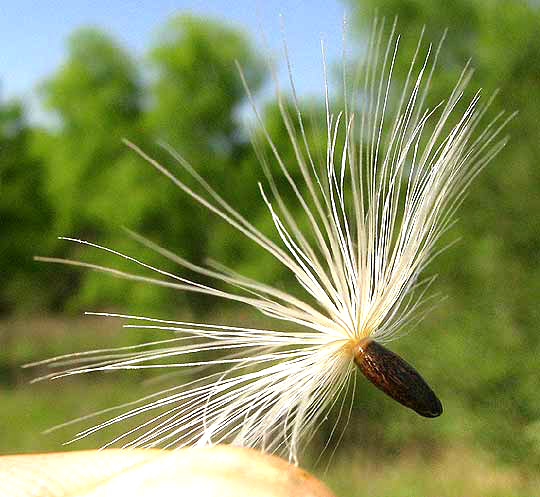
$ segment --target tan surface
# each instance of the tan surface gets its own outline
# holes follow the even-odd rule
[[[128,495],[132,497],[152,496],[243,497],[333,497],[332,493],[320,482],[306,472],[277,457],[263,454],[255,450],[224,446],[209,448],[194,448],[171,452],[155,450],[114,450],[7,456],[0,457],[0,497],[65,497],[69,496],[104,497]]]

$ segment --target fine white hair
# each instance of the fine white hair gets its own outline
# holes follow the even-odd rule
[[[269,284],[250,279],[216,263],[201,268],[133,232],[132,237],[183,268],[220,282],[214,287],[149,265],[133,257],[87,241],[70,238],[65,239],[110,252],[150,271],[154,276],[143,276],[79,261],[39,258],[103,271],[117,277],[215,296],[251,306],[274,319],[294,324],[290,331],[153,319],[148,317],[102,313],[128,320],[127,327],[167,330],[173,338],[133,346],[72,354],[40,362],[56,368],[47,378],[101,371],[154,368],[191,368],[204,372],[199,378],[126,404],[123,412],[77,434],[74,441],[129,418],[141,419],[140,424],[106,444],[127,447],[181,447],[225,442],[285,454],[296,463],[300,447],[309,440],[329,409],[336,408],[343,417],[351,415],[343,400],[354,387],[355,380],[351,349],[361,339],[369,336],[384,344],[412,327],[432,305],[433,295],[428,290],[433,280],[419,276],[438,251],[436,243],[451,225],[469,184],[506,142],[499,137],[508,117],[501,113],[485,125],[483,118],[491,100],[481,106],[479,92],[473,95],[460,114],[455,116],[472,73],[467,64],[446,100],[428,109],[426,102],[442,43],[424,50],[421,35],[403,86],[397,91],[391,81],[400,41],[395,22],[387,38],[382,20],[374,20],[364,63],[356,76],[351,77],[344,62],[343,93],[339,110],[334,109],[325,82],[326,130],[326,153],[321,164],[311,151],[303,117],[290,73],[292,113],[276,81],[276,97],[296,160],[288,164],[270,135],[247,87],[257,124],[271,155],[256,148],[268,185],[256,184],[275,227],[276,236],[271,240],[232,206],[178,152],[170,151],[198,187],[193,188],[130,142],[132,148],[183,191],[283,264],[294,276],[305,296],[300,298]],[[287,204],[271,171],[277,168],[293,192],[296,205]],[[307,220],[302,231],[294,214],[301,210]],[[324,48],[322,44],[324,77],[327,82]],[[107,415],[111,408],[94,415]],[[285,58],[290,71],[286,45]]]

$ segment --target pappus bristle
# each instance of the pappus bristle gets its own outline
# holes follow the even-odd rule
[[[343,108],[334,111],[325,82],[326,130],[326,153],[321,165],[311,151],[291,74],[292,113],[288,112],[277,81],[276,96],[297,162],[287,164],[269,132],[248,90],[257,125],[272,155],[258,153],[267,181],[257,187],[275,227],[276,237],[268,237],[236,210],[178,152],[170,151],[197,186],[197,191],[132,143],[127,144],[188,195],[276,259],[293,274],[305,297],[298,297],[266,282],[255,281],[216,263],[208,267],[197,266],[137,234],[130,233],[138,241],[186,269],[230,286],[225,290],[150,266],[135,258],[86,241],[66,239],[110,252],[152,272],[155,276],[142,276],[79,261],[40,258],[102,271],[122,278],[210,295],[248,305],[276,320],[293,324],[289,331],[161,320],[123,314],[132,327],[168,330],[173,338],[159,342],[55,358],[50,364],[63,369],[46,377],[119,369],[212,368],[194,381],[165,390],[126,406],[126,411],[80,433],[75,440],[134,416],[145,418],[139,425],[109,443],[126,447],[178,447],[225,442],[287,454],[295,462],[302,443],[309,440],[329,409],[339,406],[340,417],[349,415],[340,399],[353,389],[357,365],[369,380],[398,401],[429,417],[442,413],[440,402],[417,372],[404,361],[381,345],[410,330],[431,306],[433,295],[429,291],[433,278],[423,279],[419,276],[437,252],[436,243],[451,224],[468,185],[506,141],[498,137],[508,118],[500,114],[480,131],[479,127],[489,102],[481,107],[479,94],[474,95],[460,117],[454,114],[472,74],[466,66],[446,101],[427,109],[426,98],[436,67],[440,46],[427,48],[423,59],[421,37],[403,87],[395,94],[391,78],[400,43],[394,26],[385,42],[384,23],[375,20],[361,77],[349,90],[348,75],[344,74]],[[294,193],[296,206],[288,205],[275,180],[276,167]],[[301,230],[297,221],[298,210],[306,216],[308,228]],[[300,174],[295,181],[291,172],[294,167]],[[326,65],[323,46],[323,69],[326,81]]]

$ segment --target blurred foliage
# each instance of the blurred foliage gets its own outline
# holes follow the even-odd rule
[[[151,79],[144,84],[139,64],[107,35],[95,29],[84,29],[77,32],[69,40],[67,61],[41,88],[46,107],[55,113],[59,123],[58,129],[39,141],[47,172],[46,189],[54,209],[54,232],[96,242],[124,253],[133,253],[133,241],[120,227],[125,226],[200,264],[206,256],[206,248],[215,218],[185,195],[180,194],[172,183],[154,170],[121,141],[125,137],[175,167],[174,161],[152,142],[159,138],[199,167],[198,171],[214,177],[218,184],[233,185],[235,166],[249,147],[242,139],[235,113],[244,96],[233,61],[238,59],[250,85],[255,91],[265,75],[262,66],[240,33],[219,24],[184,16],[170,20],[149,55]],[[62,298],[67,309],[126,306],[128,302],[132,310],[157,312],[188,304],[202,306],[201,299],[177,292],[167,292],[152,286],[111,278],[103,285],[103,274],[90,271],[79,272],[56,268],[50,273],[63,282]],[[111,254],[64,242],[57,247],[55,255],[133,271],[133,264],[121,259],[113,260]],[[177,269],[153,251],[147,251],[143,260],[167,272]]]
[[[197,166],[205,173],[210,172],[214,174],[225,166],[222,162],[231,161],[230,167],[234,167],[234,146],[245,145],[235,112],[247,96],[235,65],[237,61],[251,91],[256,92],[265,78],[266,69],[263,63],[251,49],[249,40],[239,32],[213,21],[186,16],[172,18],[159,33],[157,46],[150,50],[149,57],[154,79],[151,86],[150,106],[146,111],[147,122],[160,139],[177,147],[189,161],[202,160]]]
[[[216,22],[184,16],[171,19],[161,30],[144,60],[136,60],[109,36],[94,28],[77,31],[69,41],[66,61],[40,88],[45,105],[56,116],[55,127],[35,130],[25,122],[23,109],[17,103],[0,104],[0,215],[6,236],[0,242],[4,280],[0,292],[0,310],[5,314],[30,308],[50,311],[113,307],[132,312],[197,311],[199,321],[216,309],[216,301],[61,266],[41,266],[30,261],[33,254],[73,258],[133,271],[133,265],[102,251],[54,240],[56,234],[90,240],[138,257],[167,271],[179,269],[152,251],[136,244],[121,228],[122,224],[198,265],[210,256],[249,276],[292,289],[290,275],[272,259],[189,198],[121,142],[127,137],[180,175],[194,189],[197,185],[154,140],[167,142],[262,232],[275,237],[274,226],[255,184],[265,178],[256,156],[264,157],[287,206],[295,194],[279,171],[278,161],[263,137],[262,123],[254,122],[252,133],[257,149],[253,151],[238,115],[246,96],[234,65],[237,59],[253,93],[267,80],[264,66],[244,34]],[[440,275],[436,287],[449,296],[415,332],[392,346],[418,368],[444,401],[445,414],[438,420],[426,420],[398,406],[359,378],[352,418],[341,446],[347,448],[359,446],[397,457],[405,441],[434,449],[445,444],[481,445],[506,462],[540,464],[540,391],[538,383],[540,266],[537,262],[540,245],[540,124],[540,10],[532,2],[508,1],[348,0],[357,37],[365,42],[374,7],[390,26],[393,15],[399,16],[401,54],[396,61],[393,82],[398,88],[405,78],[418,35],[425,25],[424,45],[438,42],[445,28],[449,28],[430,95],[431,106],[447,96],[469,56],[475,69],[470,91],[482,86],[485,99],[497,88],[501,90],[488,113],[520,111],[507,129],[513,139],[475,182],[459,214],[460,219],[445,242],[461,237],[460,243],[437,258],[429,270]],[[324,110],[320,102],[301,102],[306,136],[318,164],[323,164],[326,141]],[[286,165],[297,162],[278,104],[271,101],[262,112],[262,121]],[[307,225],[296,202],[290,213],[302,228]],[[285,95],[281,111],[294,117],[297,110]],[[326,423],[316,438],[322,445],[333,425]],[[13,334],[2,337],[6,354],[15,342]],[[25,354],[26,360],[43,358],[41,350],[33,349]],[[266,180],[264,190],[271,195],[271,187]]]
[[[23,312],[39,309],[47,304],[50,298],[49,292],[42,280],[42,274],[32,259],[37,246],[46,251],[52,247],[47,237],[43,237],[43,233],[50,230],[53,220],[50,199],[46,193],[42,157],[34,153],[32,144],[35,133],[29,126],[25,119],[23,107],[17,102],[0,102],[0,216],[3,232],[10,235],[0,237],[0,246],[2,283],[0,287],[0,314],[18,311]]]

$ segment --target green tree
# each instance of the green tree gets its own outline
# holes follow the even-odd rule
[[[243,33],[215,21],[188,16],[179,16],[169,20],[159,32],[154,46],[149,52],[150,73],[153,77],[149,90],[149,104],[145,117],[145,127],[157,141],[164,142],[190,163],[200,176],[207,179],[216,190],[233,204],[250,210],[249,198],[251,185],[243,181],[245,173],[243,166],[247,161],[256,168],[256,162],[239,116],[240,109],[246,100],[246,93],[236,66],[237,61],[252,93],[256,93],[265,78],[265,70],[262,62]],[[192,262],[204,265],[208,256],[219,258],[233,244],[229,238],[226,224],[167,181],[167,206],[161,210],[161,222],[146,227],[144,232],[164,246]],[[203,192],[190,175],[180,167],[169,153],[154,148],[151,154],[197,192]],[[206,307],[210,302],[196,295],[191,301]]]
[[[138,68],[130,56],[110,37],[96,29],[85,28],[75,32],[69,40],[67,60],[41,88],[46,108],[54,113],[58,124],[49,138],[41,141],[39,149],[48,162],[48,194],[55,211],[54,235],[75,237],[114,247],[118,250],[126,250],[126,238],[120,228],[123,223],[137,230],[148,206],[142,193],[150,176],[147,171],[139,166],[137,158],[121,141],[126,137],[136,140],[140,135],[140,121],[142,109],[143,89]],[[126,303],[145,299],[148,291],[130,288],[124,281],[103,278],[90,271],[78,273],[70,268],[55,268],[55,279],[62,279],[64,286],[63,295],[73,295],[70,305],[79,306]],[[58,246],[57,256],[79,259],[89,258],[92,262],[111,265],[111,256],[83,247],[65,242]]]
[[[142,89],[137,68],[129,56],[109,37],[95,29],[83,29],[73,34],[69,41],[67,62],[43,85],[42,91],[46,107],[55,113],[59,124],[57,132],[50,144],[49,190],[56,207],[56,222],[58,231],[68,233],[76,226],[80,235],[89,235],[101,232],[103,220],[109,218],[111,211],[103,212],[100,199],[116,197],[110,172],[128,153],[121,141],[124,137],[132,135],[137,128],[141,110]]]
[[[179,147],[186,158],[194,162],[199,159],[214,173],[216,168],[207,164],[211,161],[227,161],[234,155],[234,145],[245,146],[245,138],[241,133],[238,117],[239,106],[245,101],[246,93],[236,67],[238,61],[251,93],[257,92],[265,77],[264,65],[251,47],[251,43],[244,34],[219,22],[184,15],[171,18],[159,33],[155,47],[150,50],[149,58],[154,78],[151,90],[151,101],[147,119],[158,137],[175,147]]]
[[[0,215],[3,235],[0,239],[0,271],[2,275],[2,284],[0,288],[0,314],[16,310],[23,311],[42,308],[47,302],[47,293],[40,281],[39,271],[32,259],[37,247],[46,251],[50,246],[43,238],[43,233],[52,223],[51,209],[44,191],[44,178],[43,163],[33,151],[33,139],[35,134],[26,121],[22,106],[17,102],[0,102]]]
[[[57,214],[55,229],[57,233],[93,241],[125,253],[142,252],[121,229],[122,224],[199,264],[204,260],[214,218],[194,205],[191,199],[122,143],[122,138],[128,138],[189,182],[189,174],[178,168],[173,158],[153,143],[153,139],[165,141],[194,164],[201,175],[213,177],[231,191],[238,192],[234,180],[238,162],[249,150],[236,115],[245,95],[234,61],[235,56],[241,65],[252,90],[256,91],[263,78],[262,66],[242,35],[230,28],[190,17],[181,17],[169,21],[151,52],[151,85],[143,85],[140,70],[135,62],[113,39],[94,29],[81,29],[70,38],[67,62],[42,86],[45,103],[56,115],[58,122],[56,133],[42,143],[42,153],[47,157],[49,193]],[[113,306],[156,313],[165,308],[170,309],[188,301],[196,304],[200,299],[181,292],[167,292],[153,286],[104,277],[100,273],[81,271],[78,282],[65,276],[65,288],[72,293],[71,306]],[[141,273],[140,267],[107,253],[64,242],[57,255]],[[179,271],[177,267],[149,249],[142,256],[143,261],[168,271]]]

